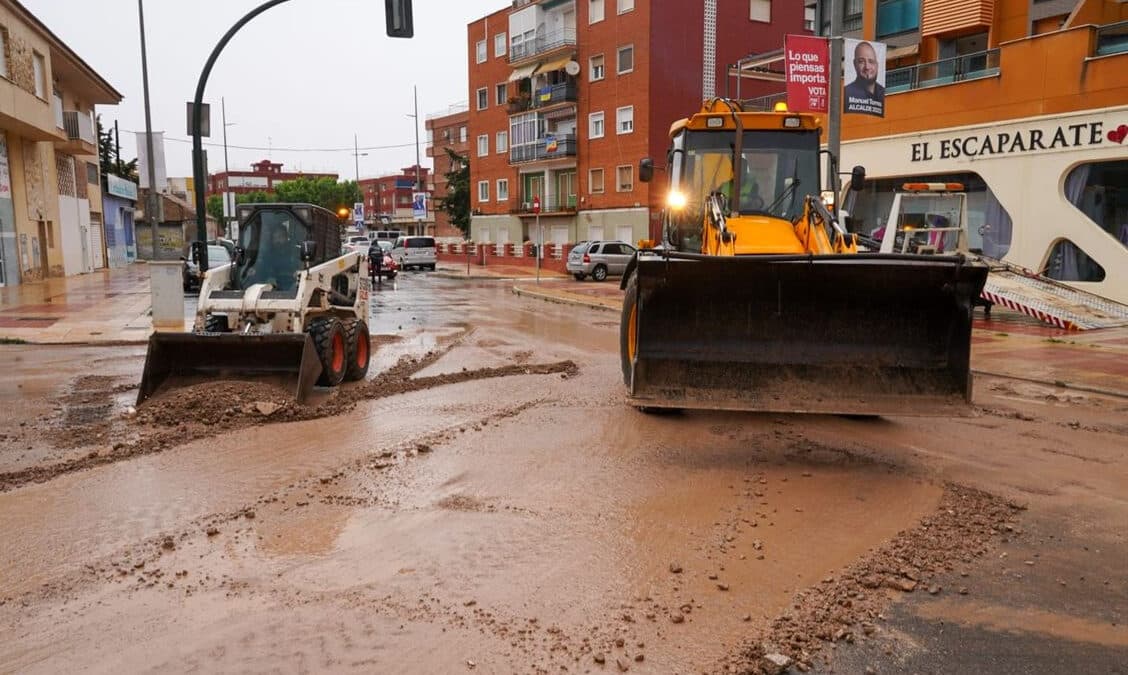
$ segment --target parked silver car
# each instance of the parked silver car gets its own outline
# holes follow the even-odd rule
[[[603,281],[610,275],[623,275],[627,265],[636,252],[636,248],[625,242],[617,240],[613,241],[603,241],[581,242],[570,251],[566,266],[567,270],[578,282],[590,275],[595,281]]]

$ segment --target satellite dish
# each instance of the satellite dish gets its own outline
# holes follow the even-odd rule
[[[580,72],[580,66],[578,62],[574,61],[568,61],[565,65],[564,69],[567,74],[573,76],[577,76]]]

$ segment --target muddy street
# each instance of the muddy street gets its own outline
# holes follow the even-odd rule
[[[767,672],[774,662],[795,672],[1122,672],[1128,660],[1128,398],[1039,380],[979,376],[971,417],[874,419],[711,412],[649,416],[626,406],[619,369],[617,313],[515,296],[507,282],[451,280],[435,274],[406,273],[372,293],[374,362],[366,381],[322,391],[301,407],[270,386],[226,381],[161,393],[135,410],[145,347],[0,345],[5,375],[0,385],[0,659],[1,672],[261,671],[430,673]],[[973,360],[996,349],[997,331],[979,331]]]

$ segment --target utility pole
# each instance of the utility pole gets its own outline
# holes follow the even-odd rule
[[[143,13],[143,0],[138,0],[141,54],[146,137],[147,169],[149,188],[145,210],[151,227],[152,235],[152,260],[157,260],[159,256],[159,237],[158,230],[159,210],[157,193],[154,150],[152,133],[145,33]]]
[[[231,237],[233,233],[231,230],[231,220],[234,216],[234,200],[229,191],[229,172],[227,138],[226,131],[227,126],[225,112],[225,99],[221,96],[221,119],[223,127],[224,163],[224,185],[221,194],[223,202],[223,226],[225,234]]]
[[[416,190],[422,193],[423,187],[421,179],[419,135],[418,130],[418,110],[417,87],[413,85],[414,110],[413,119],[415,130],[416,162],[415,170],[416,176]]]
[[[832,158],[827,167],[827,189],[834,189],[838,177],[835,165],[839,162],[842,106],[842,77],[843,43],[842,33],[843,19],[839,0],[824,0],[828,5],[830,13],[830,50],[829,54],[830,66],[830,92],[828,102],[828,149]],[[821,24],[821,15],[815,19]]]

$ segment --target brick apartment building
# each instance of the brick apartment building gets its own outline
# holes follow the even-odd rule
[[[469,151],[468,134],[468,111],[466,105],[459,105],[441,113],[429,115],[426,120],[427,146],[427,156],[431,158],[434,169],[433,195],[437,201],[448,196],[448,181],[446,175],[454,170],[447,149],[466,157]],[[434,236],[441,240],[451,242],[462,241],[463,232],[450,223],[449,216],[439,208],[436,202]]]
[[[288,172],[282,170],[283,164],[264,159],[251,165],[251,171],[228,171],[209,174],[207,195],[222,193],[226,190],[238,194],[243,194],[255,191],[273,191],[276,183],[305,177],[314,178],[328,177],[338,181],[338,173]]]
[[[638,160],[650,156],[663,165],[671,122],[697,111],[706,95],[706,79],[715,96],[725,94],[726,66],[748,54],[781,48],[786,33],[807,33],[805,3],[780,0],[657,2],[642,0],[517,0],[510,5],[468,25],[469,92],[468,137],[471,172],[472,238],[478,242],[503,243],[537,239],[533,206],[538,200],[544,242],[561,244],[585,239],[616,238],[631,241],[658,235],[662,180],[649,185],[637,181]],[[743,85],[742,98],[773,93],[779,85],[752,81]]]
[[[371,178],[362,178],[359,183],[365,206],[365,221],[371,229],[380,229],[386,227],[400,230],[407,234],[434,234],[433,187],[431,180],[431,170],[425,167],[413,165],[401,169],[400,173]],[[426,219],[421,222],[415,220],[412,201],[417,178],[424,186],[423,191],[428,194]]]

